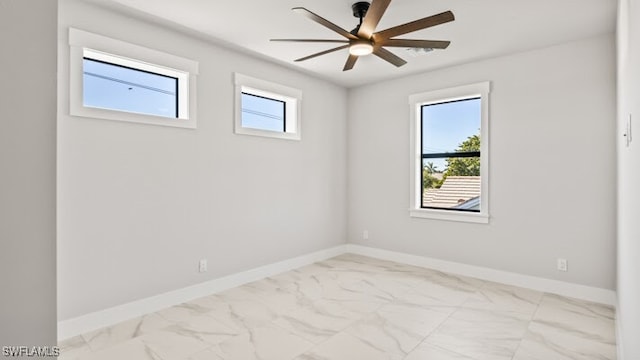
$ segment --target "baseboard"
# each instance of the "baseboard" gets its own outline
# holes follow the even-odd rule
[[[346,253],[351,253],[429,268],[445,272],[473,277],[536,290],[616,306],[616,295],[614,291],[504,271],[386,250],[351,244],[345,244],[267,265],[154,296],[58,322],[58,340],[64,340],[91,331],[108,326],[198,298],[209,295],[284,272]],[[618,346],[620,354],[622,349]]]
[[[232,288],[323,260],[345,253],[345,245],[340,245],[335,247],[319,251],[234,274],[176,290],[91,313],[74,318],[58,322],[58,340],[63,340],[91,331],[108,326],[185,302]]]
[[[617,359],[618,360],[624,360],[623,344],[624,344],[622,335],[621,318],[620,312],[620,308],[618,305],[616,308],[615,320],[616,318],[615,325],[616,337]]]
[[[423,267],[450,273],[473,277],[506,284],[585,300],[615,306],[617,305],[615,291],[555,280],[508,272],[489,268],[470,265],[392,251],[352,244],[346,244],[346,251],[351,253]]]

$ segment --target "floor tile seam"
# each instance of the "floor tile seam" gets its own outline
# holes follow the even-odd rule
[[[519,349],[520,349],[528,333],[531,326],[534,321],[533,318],[533,314],[528,321],[528,322],[524,332],[520,337],[518,344],[514,350],[514,351],[511,357],[511,360],[513,360],[517,354]],[[535,312],[534,310],[534,315],[536,311],[537,313],[537,308]]]
[[[321,341],[317,343],[313,343],[312,341],[308,340],[306,341],[312,342],[313,346],[301,354],[304,354],[311,350],[316,348],[320,348],[321,346],[340,334],[346,335],[352,337],[359,341],[361,340],[357,337],[352,335],[346,332],[347,329],[357,322],[363,320],[367,316],[376,311],[385,304],[381,304],[378,308],[369,313],[362,314],[357,318],[351,321],[339,330],[332,335]],[[329,300],[322,298],[315,301],[325,300]],[[280,328],[284,328],[279,325],[274,323],[274,324]],[[287,328],[283,330],[289,331]]]
[[[438,331],[443,325],[445,323],[450,319],[451,319],[454,314],[458,311],[460,310],[460,306],[457,306],[455,310],[454,310],[445,318],[427,335],[424,338],[418,345],[425,343],[426,343],[430,345],[436,345],[428,343],[428,339],[436,333],[438,332]],[[452,351],[451,350],[437,346],[448,351]]]
[[[296,356],[296,357],[306,353],[311,350],[318,347],[326,342],[343,331],[344,331],[344,329],[339,331],[327,338],[323,340],[318,343],[316,343],[301,336],[292,333],[290,330],[283,327],[278,324],[274,320],[271,324],[287,332],[291,335],[301,339],[310,343],[311,345],[310,347],[303,352],[297,355]]]
[[[405,359],[423,343],[430,334],[429,334],[425,336],[420,340],[420,341],[409,350],[406,352],[402,359]]]
[[[333,335],[330,338],[336,335],[341,332],[343,332],[348,328],[355,324],[355,323],[363,320],[367,317],[374,313],[377,313],[378,310],[384,306],[390,303],[391,302],[388,302],[384,303],[380,303],[376,308],[369,312],[363,313],[358,313],[359,315],[355,318],[354,319],[349,321],[348,324],[343,327]],[[344,309],[349,309],[344,307],[341,302],[340,306]],[[317,301],[324,300],[322,299],[318,299]]]
[[[543,292],[538,303],[536,308],[531,317],[531,319],[532,321],[536,319],[536,316],[540,310],[542,306],[542,304],[544,297],[549,293]]]
[[[429,342],[429,338],[435,334],[443,325],[445,323],[459,311],[467,309],[461,305],[454,311],[444,320],[428,335],[424,339],[421,344],[424,343],[428,344],[432,346],[436,346],[443,349],[468,358],[474,358],[468,355],[462,354],[454,350],[437,345]],[[518,345],[511,356],[511,359],[513,359],[521,343],[524,338],[532,320],[530,317],[527,321],[527,324],[524,330],[522,335],[520,336],[518,341]],[[481,310],[484,311],[490,311],[488,310]]]

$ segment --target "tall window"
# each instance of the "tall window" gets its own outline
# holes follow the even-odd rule
[[[413,107],[412,136],[415,148],[412,161],[412,201],[411,216],[477,222],[488,222],[488,153],[488,105],[489,83],[477,84],[413,95],[410,100]]]
[[[421,207],[452,210],[472,211],[479,212],[481,199],[481,171],[480,167],[481,153],[480,149],[481,141],[480,135],[481,121],[481,100],[478,96],[473,98],[450,101],[439,103],[421,105],[422,179],[422,196]]]

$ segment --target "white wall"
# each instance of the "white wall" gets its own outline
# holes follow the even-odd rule
[[[0,81],[0,284],[0,346],[52,346],[56,344],[56,215],[55,211],[56,203],[56,43],[57,1],[45,0],[0,0],[0,32],[2,81]]]
[[[84,314],[340,244],[346,242],[346,90],[332,84],[156,26],[74,0],[62,0],[60,4],[59,35],[59,70],[61,75],[59,109],[59,287],[59,319],[64,320]],[[67,30],[69,26],[101,34],[200,61],[198,84],[198,130],[190,130],[74,117],[68,116],[68,59]],[[303,90],[302,140],[298,142],[233,134],[233,75],[235,71]],[[197,265],[200,258],[209,259],[209,273],[198,274]]]
[[[353,243],[507,271],[608,289],[613,289],[615,284],[615,55],[613,34],[528,52],[486,60],[354,89],[349,92],[348,179],[349,208],[348,239]],[[490,111],[490,225],[409,218],[409,113],[408,98],[410,94],[491,80]],[[556,257],[568,258],[570,271],[564,273],[556,271]],[[362,240],[362,232],[369,230],[369,240]]]
[[[619,348],[623,351],[624,359],[640,359],[640,344],[637,340],[640,336],[640,227],[638,205],[640,201],[640,144],[640,71],[638,67],[640,60],[640,24],[640,2],[633,0],[620,0],[619,5],[618,34],[618,122],[617,140],[618,152],[618,276],[617,280],[618,294],[618,327],[621,331]],[[635,137],[628,148],[623,136],[631,113]]]

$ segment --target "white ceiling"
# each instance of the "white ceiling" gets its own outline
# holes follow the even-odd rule
[[[139,16],[143,14],[168,25],[192,30],[211,38],[216,42],[258,55],[316,75],[341,85],[350,87],[491,57],[543,47],[615,31],[616,0],[396,0],[391,2],[377,29],[381,30],[448,10],[454,13],[456,21],[404,35],[398,38],[441,40],[450,40],[451,44],[447,50],[438,50],[418,56],[403,48],[388,48],[409,63],[398,68],[374,56],[360,57],[353,70],[342,72],[348,53],[346,49],[302,62],[293,63],[295,59],[334,47],[337,44],[310,44],[269,42],[270,38],[297,38],[342,39],[339,35],[304,17],[291,11],[292,7],[304,7],[349,31],[355,27],[359,20],[352,15],[351,4],[357,0],[178,0],[91,0]]]

